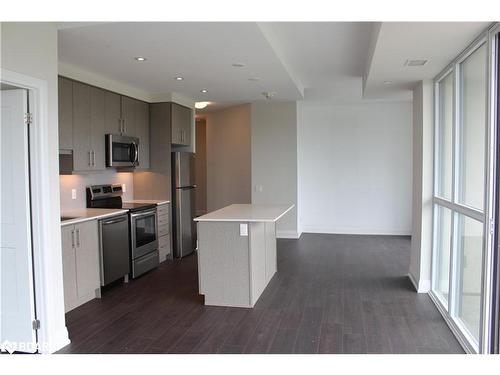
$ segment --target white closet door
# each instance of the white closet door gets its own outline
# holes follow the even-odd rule
[[[10,350],[14,349],[24,352],[35,352],[36,333],[33,327],[35,313],[32,256],[31,225],[29,181],[28,127],[25,123],[24,118],[27,108],[27,90],[1,90],[0,95],[1,104],[0,151],[1,160],[0,201],[0,248],[1,252],[0,261],[1,298],[0,303],[0,345]]]

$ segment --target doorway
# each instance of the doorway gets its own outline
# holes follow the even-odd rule
[[[39,322],[36,318],[33,256],[30,163],[30,138],[31,116],[29,112],[28,90],[7,84],[2,83],[0,89],[1,114],[0,143],[1,164],[0,181],[0,205],[1,209],[0,224],[0,268],[2,284],[1,289],[0,318],[0,343],[2,351],[35,353],[38,349],[37,331]]]

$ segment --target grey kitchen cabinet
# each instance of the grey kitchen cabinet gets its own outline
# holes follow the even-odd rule
[[[73,150],[73,172],[105,171],[106,165],[105,157],[106,153],[105,134],[120,134],[139,138],[140,164],[137,169],[142,170],[149,169],[150,163],[150,138],[149,105],[148,103],[63,77],[59,77],[59,148],[63,150]]]
[[[113,92],[105,91],[104,106],[105,104],[105,134],[121,134],[123,129],[122,125],[121,112],[121,96]]]
[[[66,150],[73,150],[73,81],[63,77],[58,77],[58,103],[59,131],[59,148]]]
[[[160,262],[164,262],[167,258],[171,256],[171,247],[170,232],[169,203],[158,205],[157,210],[158,236],[159,260]]]
[[[180,105],[176,103],[171,103],[171,116],[172,144],[187,146],[191,145],[192,110],[191,109]]]
[[[75,171],[88,171],[92,169],[91,135],[90,116],[91,118],[90,103],[90,86],[76,81],[73,84],[73,163]]]
[[[76,257],[74,233],[74,226],[66,226],[61,228],[62,253],[63,267],[63,282],[64,296],[65,312],[69,311],[71,308],[76,307],[77,303],[76,269]]]
[[[92,170],[105,170],[106,166],[105,165],[105,91],[99,88],[91,87],[90,92],[90,125],[91,129],[90,131],[91,137],[90,146],[92,155],[91,166]]]
[[[86,222],[62,227],[63,278],[65,303],[65,312],[69,311],[87,302],[92,299],[100,296],[100,267],[99,254],[98,231],[98,225],[96,220],[92,220]]]
[[[104,90],[78,82],[73,82],[73,166],[74,171],[96,171],[105,169],[105,144],[104,129],[105,119]]]
[[[140,171],[134,174],[134,199],[160,199],[171,200],[171,109],[171,105],[167,102],[161,103],[153,103],[149,104],[150,112],[150,121],[149,136],[150,142],[149,146],[150,164],[149,173],[141,173]]]
[[[121,107],[122,129],[122,135],[134,137],[136,136],[136,125],[137,103],[138,101],[130,97],[122,96],[121,99]]]
[[[136,135],[139,139],[139,164],[135,169],[150,169],[150,144],[149,140],[150,130],[150,123],[149,104],[145,102],[140,101],[136,100]]]

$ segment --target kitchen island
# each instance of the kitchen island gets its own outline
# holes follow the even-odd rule
[[[276,235],[276,222],[292,209],[295,205],[272,205],[234,204],[194,219],[198,226],[198,261],[199,293],[205,296],[205,305],[240,307],[252,308],[277,270]]]

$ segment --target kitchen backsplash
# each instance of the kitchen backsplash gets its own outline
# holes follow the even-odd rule
[[[117,172],[111,169],[99,173],[72,175],[60,175],[60,197],[61,209],[62,211],[67,210],[85,208],[86,206],[86,187],[90,185],[108,184],[112,184],[116,183],[125,184],[126,191],[123,194],[123,200],[128,200],[133,199],[133,173],[127,172]],[[76,199],[72,199],[72,189],[76,189]]]

